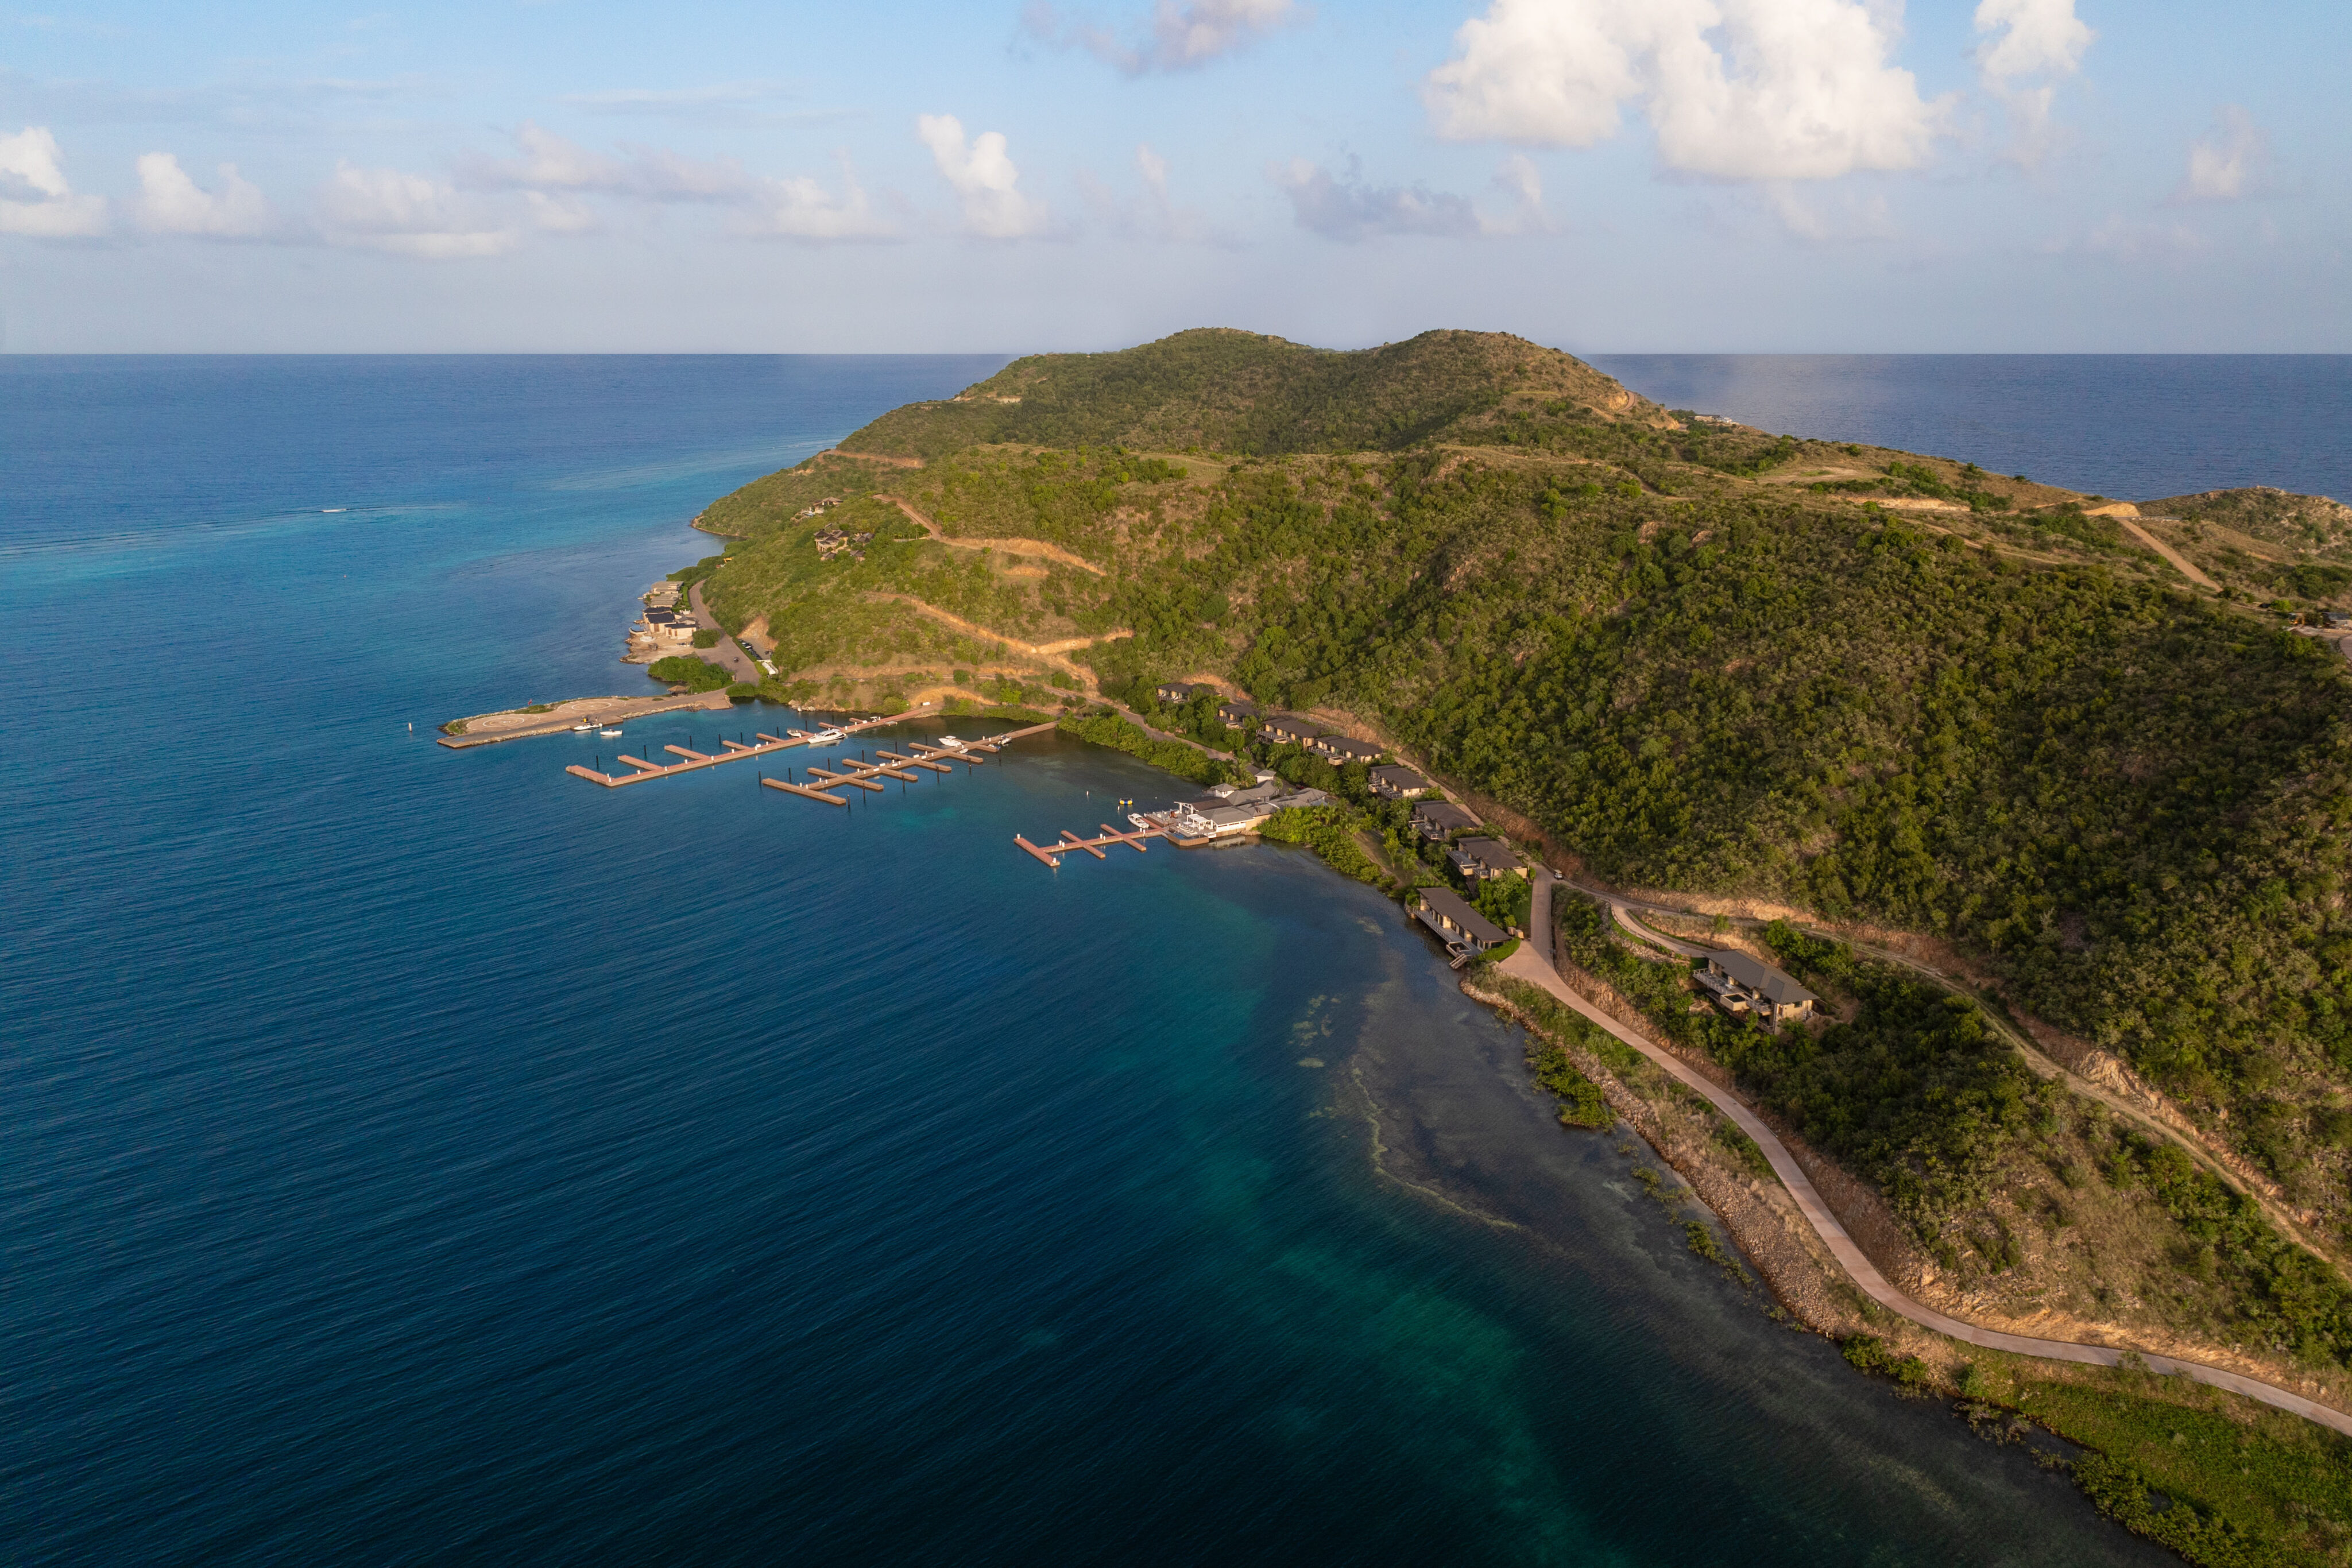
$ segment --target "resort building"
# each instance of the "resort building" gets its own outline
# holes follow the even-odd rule
[[[1160,684],[1155,689],[1155,700],[1163,705],[1173,706],[1187,702],[1195,692],[1211,689],[1201,685],[1176,682]]]
[[[1447,859],[1467,881],[1487,880],[1508,874],[1528,875],[1528,868],[1524,859],[1500,841],[1484,836],[1458,841],[1449,852]]]
[[[1389,799],[1410,799],[1428,791],[1431,788],[1427,779],[1410,768],[1397,765],[1372,768],[1368,779],[1369,787],[1375,795]]]
[[[1374,762],[1386,754],[1383,748],[1377,744],[1332,734],[1325,734],[1307,743],[1307,748],[1319,753],[1336,764],[1343,766],[1350,762]]]
[[[1750,1014],[1775,1025],[1787,1019],[1809,1018],[1819,998],[1785,973],[1744,953],[1733,950],[1709,952],[1693,977],[1705,992],[1729,1014]]]
[[[1507,940],[1507,934],[1488,921],[1457,894],[1444,887],[1428,887],[1418,890],[1416,916],[1442,939],[1457,956],[1488,949]]]
[[[1275,811],[1328,804],[1331,799],[1326,792],[1312,789],[1294,789],[1278,780],[1225,793],[1223,798],[1178,803],[1166,817],[1167,826],[1181,837],[1192,840],[1221,838],[1255,831]]]
[[[1262,711],[1256,704],[1243,699],[1229,699],[1220,704],[1217,712],[1219,722],[1230,727],[1241,728],[1249,721],[1262,718]]]
[[[1459,806],[1441,800],[1416,803],[1412,814],[1412,828],[1423,838],[1433,840],[1444,839],[1454,832],[1480,825],[1476,818]]]
[[[1261,721],[1260,731],[1262,736],[1278,745],[1296,744],[1304,745],[1323,736],[1326,731],[1319,726],[1293,715],[1277,715]]]

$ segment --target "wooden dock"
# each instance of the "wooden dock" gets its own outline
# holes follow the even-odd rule
[[[835,756],[828,767],[809,766],[803,768],[815,788],[770,778],[761,781],[772,788],[834,805],[846,805],[846,798],[832,792],[848,785],[877,793],[886,788],[877,779],[917,781],[919,769],[943,774],[953,772],[953,762],[978,767],[1009,742],[1056,727],[1051,721],[950,747],[902,740],[907,755],[877,750],[877,762],[850,762]],[[682,759],[667,764],[625,754],[615,759],[635,772],[607,773],[574,764],[565,772],[611,789],[809,746],[809,737],[776,737],[761,732],[755,744],[726,739],[718,754],[705,754],[682,746],[666,745],[663,750]],[[844,737],[905,721],[906,716],[881,716],[838,726],[835,732]]]
[[[1103,836],[1087,841],[1069,830],[1064,830],[1059,840],[1043,846],[1034,843],[1022,835],[1015,834],[1015,845],[1049,867],[1058,867],[1063,854],[1083,851],[1100,860],[1108,858],[1102,846],[1126,844],[1139,852],[1148,852],[1146,840],[1166,837],[1165,830],[1155,828],[1123,832],[1106,824],[1098,824]]]

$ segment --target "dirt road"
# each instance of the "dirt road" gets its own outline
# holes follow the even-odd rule
[[[1105,570],[1061,547],[1044,541],[1020,538],[957,538],[945,535],[937,522],[898,496],[877,494],[875,498],[891,503],[929,533],[933,539],[951,548],[977,550],[987,549],[1004,554],[1053,560],[1099,576],[1107,575]]]

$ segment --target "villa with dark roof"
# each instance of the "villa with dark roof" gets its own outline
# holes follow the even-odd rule
[[[1325,731],[1322,727],[1294,715],[1276,715],[1261,721],[1260,734],[1276,745],[1304,744],[1323,737]]]
[[[1343,766],[1351,762],[1374,762],[1386,753],[1378,744],[1333,734],[1325,734],[1307,743],[1308,749],[1318,753],[1336,764]]]
[[[1412,823],[1414,831],[1425,839],[1442,839],[1453,832],[1479,825],[1476,818],[1460,806],[1443,800],[1423,800],[1413,806]]]
[[[1458,841],[1449,852],[1447,859],[1466,881],[1488,880],[1507,874],[1528,875],[1525,860],[1502,841],[1489,837],[1476,837]]]
[[[1788,1019],[1810,1017],[1819,998],[1785,973],[1745,953],[1731,949],[1706,953],[1701,967],[1694,972],[1694,979],[1725,1011],[1736,1015],[1748,1013],[1775,1025]]]
[[[1457,894],[1447,888],[1433,886],[1419,889],[1416,916],[1445,943],[1457,956],[1486,950],[1509,939],[1507,934],[1489,922]]]

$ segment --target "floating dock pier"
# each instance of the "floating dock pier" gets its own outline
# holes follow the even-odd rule
[[[1155,828],[1123,832],[1106,824],[1097,824],[1103,836],[1091,840],[1084,839],[1068,830],[1064,830],[1059,840],[1043,846],[1032,842],[1024,836],[1016,834],[1014,841],[1017,846],[1049,867],[1058,867],[1062,854],[1084,851],[1098,859],[1108,859],[1102,846],[1126,843],[1139,852],[1148,852],[1146,840],[1169,837],[1164,829]]]
[[[920,769],[941,774],[952,773],[955,761],[977,768],[1009,742],[1056,727],[1051,721],[952,747],[902,740],[907,755],[877,749],[877,762],[852,762],[835,756],[829,767],[809,766],[802,769],[813,782],[806,786],[787,780],[762,779],[765,786],[835,806],[846,806],[848,800],[835,792],[846,785],[878,793],[885,789],[879,779],[918,781]],[[810,746],[813,737],[779,737],[759,732],[756,744],[724,739],[718,754],[705,754],[682,746],[666,745],[663,750],[682,759],[665,764],[622,753],[615,759],[635,772],[606,773],[578,764],[568,766],[565,772],[609,789]],[[844,738],[875,727],[904,722],[904,716],[877,717],[838,726],[832,733]]]

